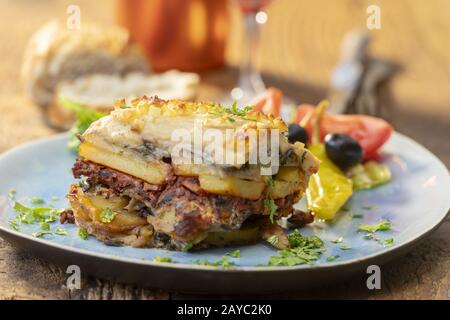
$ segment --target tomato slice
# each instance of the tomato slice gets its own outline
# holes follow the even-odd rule
[[[255,106],[254,110],[259,112],[263,112],[265,114],[274,116],[279,117],[281,113],[282,99],[283,95],[282,91],[273,87],[271,87],[259,95],[252,99],[252,100],[249,104]]]
[[[360,143],[364,153],[364,160],[371,159],[378,157],[378,149],[388,140],[391,135],[393,130],[391,125],[383,119],[365,115],[337,115],[325,113],[322,118],[320,126],[320,134],[322,142],[326,134],[331,133],[340,133],[347,134]],[[313,113],[315,106],[304,104],[298,107],[295,120],[297,124],[302,122],[310,137],[312,133]]]

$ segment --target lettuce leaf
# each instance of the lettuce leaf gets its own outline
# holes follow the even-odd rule
[[[76,120],[69,132],[70,134],[70,139],[68,143],[68,148],[74,152],[78,152],[80,142],[77,136],[82,134],[90,127],[91,123],[107,115],[106,113],[96,111],[81,104],[71,100],[66,97],[61,95],[59,99],[62,106],[67,109],[73,111],[76,117]]]

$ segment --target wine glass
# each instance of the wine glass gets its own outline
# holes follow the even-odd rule
[[[267,18],[267,14],[263,9],[269,4],[270,0],[232,0],[239,8],[243,15],[244,27],[243,62],[242,60],[239,69],[239,78],[237,83],[226,98],[227,102],[232,101],[238,101],[240,105],[249,101],[257,95],[264,91],[266,88],[261,76],[255,65],[257,52],[259,47],[259,41],[260,25],[266,24]]]

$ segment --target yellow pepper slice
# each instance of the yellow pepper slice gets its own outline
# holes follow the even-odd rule
[[[328,220],[333,219],[335,215],[351,196],[353,191],[352,180],[347,178],[343,173],[326,155],[324,144],[317,144],[309,147],[309,149],[315,156],[321,160],[321,164],[317,173],[311,176],[306,193],[308,208],[310,211],[314,212],[317,217],[321,219]]]

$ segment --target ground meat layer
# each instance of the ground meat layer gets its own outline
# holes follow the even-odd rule
[[[186,241],[199,240],[202,234],[206,237],[207,231],[222,230],[235,230],[240,228],[245,220],[252,216],[260,216],[268,210],[264,205],[264,199],[251,200],[230,196],[223,196],[204,192],[200,187],[197,177],[185,177],[179,176],[163,185],[154,185],[124,173],[86,160],[78,160],[73,167],[73,174],[75,178],[85,177],[87,184],[84,191],[94,193],[107,198],[113,195],[127,197],[131,200],[128,208],[147,218],[149,222],[153,227],[157,235],[164,239],[166,235],[173,239]],[[300,195],[291,195],[281,199],[277,199],[278,215],[285,216],[292,212],[292,205],[299,200]]]

